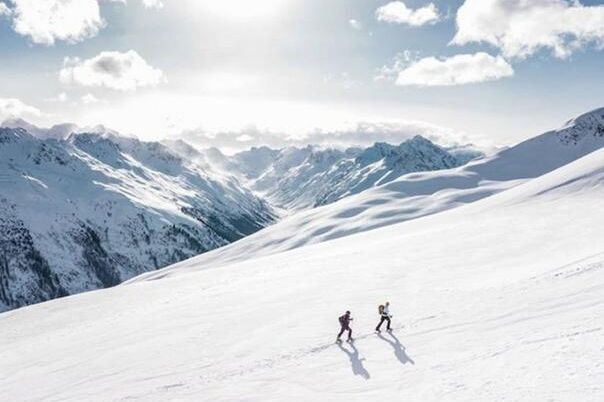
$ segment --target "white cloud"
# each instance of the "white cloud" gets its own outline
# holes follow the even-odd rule
[[[466,135],[447,128],[419,121],[366,121],[352,123],[334,130],[318,129],[302,134],[294,135],[283,132],[261,129],[252,126],[240,130],[215,132],[201,130],[187,130],[176,136],[204,148],[213,147],[230,151],[244,150],[256,146],[268,146],[274,148],[281,148],[291,146],[301,147],[311,144],[326,147],[333,147],[342,149],[350,147],[365,147],[370,146],[377,142],[386,142],[392,144],[398,144],[417,135],[421,135],[443,146],[451,147],[471,143],[470,139]]]
[[[541,49],[550,49],[556,57],[563,58],[570,56],[573,52],[591,42],[600,46],[604,45],[604,6],[584,6],[577,0],[466,0],[457,13],[457,21],[458,29],[452,43],[462,45],[474,42],[488,43],[500,48],[506,57],[523,58],[531,55]]]
[[[434,87],[439,86],[453,86],[497,80],[515,75],[511,65],[501,56],[494,57],[484,52],[473,54],[463,54],[441,59],[430,57],[411,62],[406,67],[401,65],[395,80],[396,85],[403,86]]]
[[[63,67],[60,71],[60,80],[64,83],[73,83],[89,87],[104,87],[124,91],[130,91],[142,87],[156,86],[165,81],[165,77],[162,71],[149,65],[136,51],[132,50],[125,53],[105,51],[90,59],[84,60],[77,58],[66,58]]]
[[[32,106],[26,104],[20,100],[15,98],[0,98],[0,120],[17,118],[38,117],[42,115],[40,110]]]
[[[97,0],[11,0],[14,5],[13,16],[13,27],[16,32],[24,36],[28,36],[35,43],[49,45],[54,44],[56,40],[60,40],[75,43],[97,35],[100,29],[104,27],[105,23],[101,17]]]
[[[58,40],[74,43],[96,36],[106,24],[100,14],[99,0],[9,0],[14,5],[12,10],[4,3],[0,1],[0,16],[12,16],[13,22],[13,29],[18,33],[24,36],[30,37],[31,41],[38,44],[52,45]],[[164,7],[162,0],[141,0],[143,5],[147,8],[160,9]],[[126,3],[126,0],[106,0],[112,2]]]
[[[378,69],[377,75],[375,77],[376,81],[384,80],[389,81],[395,81],[400,71],[404,70],[406,68],[415,60],[419,59],[420,52],[412,52],[406,49],[405,51],[397,53],[393,60],[392,64],[384,66]]]
[[[151,8],[160,9],[164,7],[163,1],[161,0],[141,0],[145,8]],[[127,0],[110,0],[108,1],[120,3],[127,4]]]
[[[10,8],[9,9],[5,3],[0,2],[0,16],[9,16],[12,14],[12,10]]]
[[[99,99],[97,97],[90,93],[86,94],[81,97],[81,102],[86,105],[95,103],[99,102]]]
[[[354,29],[359,31],[363,29],[361,22],[355,19],[350,19],[349,21],[349,25]]]
[[[393,1],[381,7],[376,10],[376,17],[378,21],[382,21],[390,23],[405,24],[416,27],[428,24],[436,24],[441,18],[441,17],[437,8],[433,3],[428,4],[428,5],[414,10],[410,8],[402,1]]]

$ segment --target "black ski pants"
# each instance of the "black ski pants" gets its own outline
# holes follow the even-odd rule
[[[346,330],[347,332],[348,330],[348,339],[350,339],[352,334],[352,332],[351,328],[347,325],[341,327],[341,330],[338,335],[338,340]]]
[[[385,321],[387,321],[387,329],[390,330],[391,328],[391,320],[389,316],[383,315],[382,315],[379,323],[376,328],[376,331],[379,331],[381,326],[384,322]]]

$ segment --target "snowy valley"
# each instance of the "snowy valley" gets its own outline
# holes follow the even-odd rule
[[[453,401],[515,400],[600,401],[604,393],[604,249],[602,200],[604,196],[604,108],[576,118],[561,128],[463,166],[432,172],[411,173],[326,206],[297,213],[272,226],[227,246],[113,287],[14,310],[0,315],[0,391],[7,400],[106,401],[139,400],[246,401],[366,401],[370,400]],[[355,343],[334,344],[338,316],[348,309],[352,311]],[[378,303],[392,302],[394,333],[374,334]]]
[[[137,275],[155,270],[236,241],[274,223],[282,215],[332,201],[393,180],[408,172],[444,169],[463,164],[477,153],[467,153],[456,156],[420,136],[398,145],[378,144],[367,149],[336,150],[314,147],[280,149],[256,148],[228,157],[216,149],[197,149],[183,141],[145,142],[123,136],[101,127],[91,132],[83,132],[75,126],[66,124],[43,130],[24,121],[11,121],[0,132],[0,311],[86,291],[114,286]]]

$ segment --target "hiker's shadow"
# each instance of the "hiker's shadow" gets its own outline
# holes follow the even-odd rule
[[[405,347],[401,343],[397,337],[391,332],[387,333],[392,339],[392,340],[385,337],[380,333],[378,337],[392,346],[394,350],[395,355],[402,365],[409,363],[414,365],[415,364],[414,360],[407,355]]]
[[[370,378],[370,374],[363,365],[364,358],[359,358],[359,352],[355,345],[351,343],[349,344],[353,351],[350,351],[346,348],[340,343],[338,343],[338,347],[347,355],[350,360],[351,365],[352,369],[354,375],[358,375],[362,377],[367,380]]]

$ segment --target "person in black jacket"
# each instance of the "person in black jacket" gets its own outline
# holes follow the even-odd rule
[[[341,329],[337,337],[336,343],[337,342],[341,342],[341,338],[342,334],[346,331],[348,331],[348,341],[352,341],[353,340],[352,335],[352,331],[350,327],[350,323],[353,319],[351,315],[350,311],[345,311],[347,312],[343,315],[339,317],[339,322],[341,326]]]

